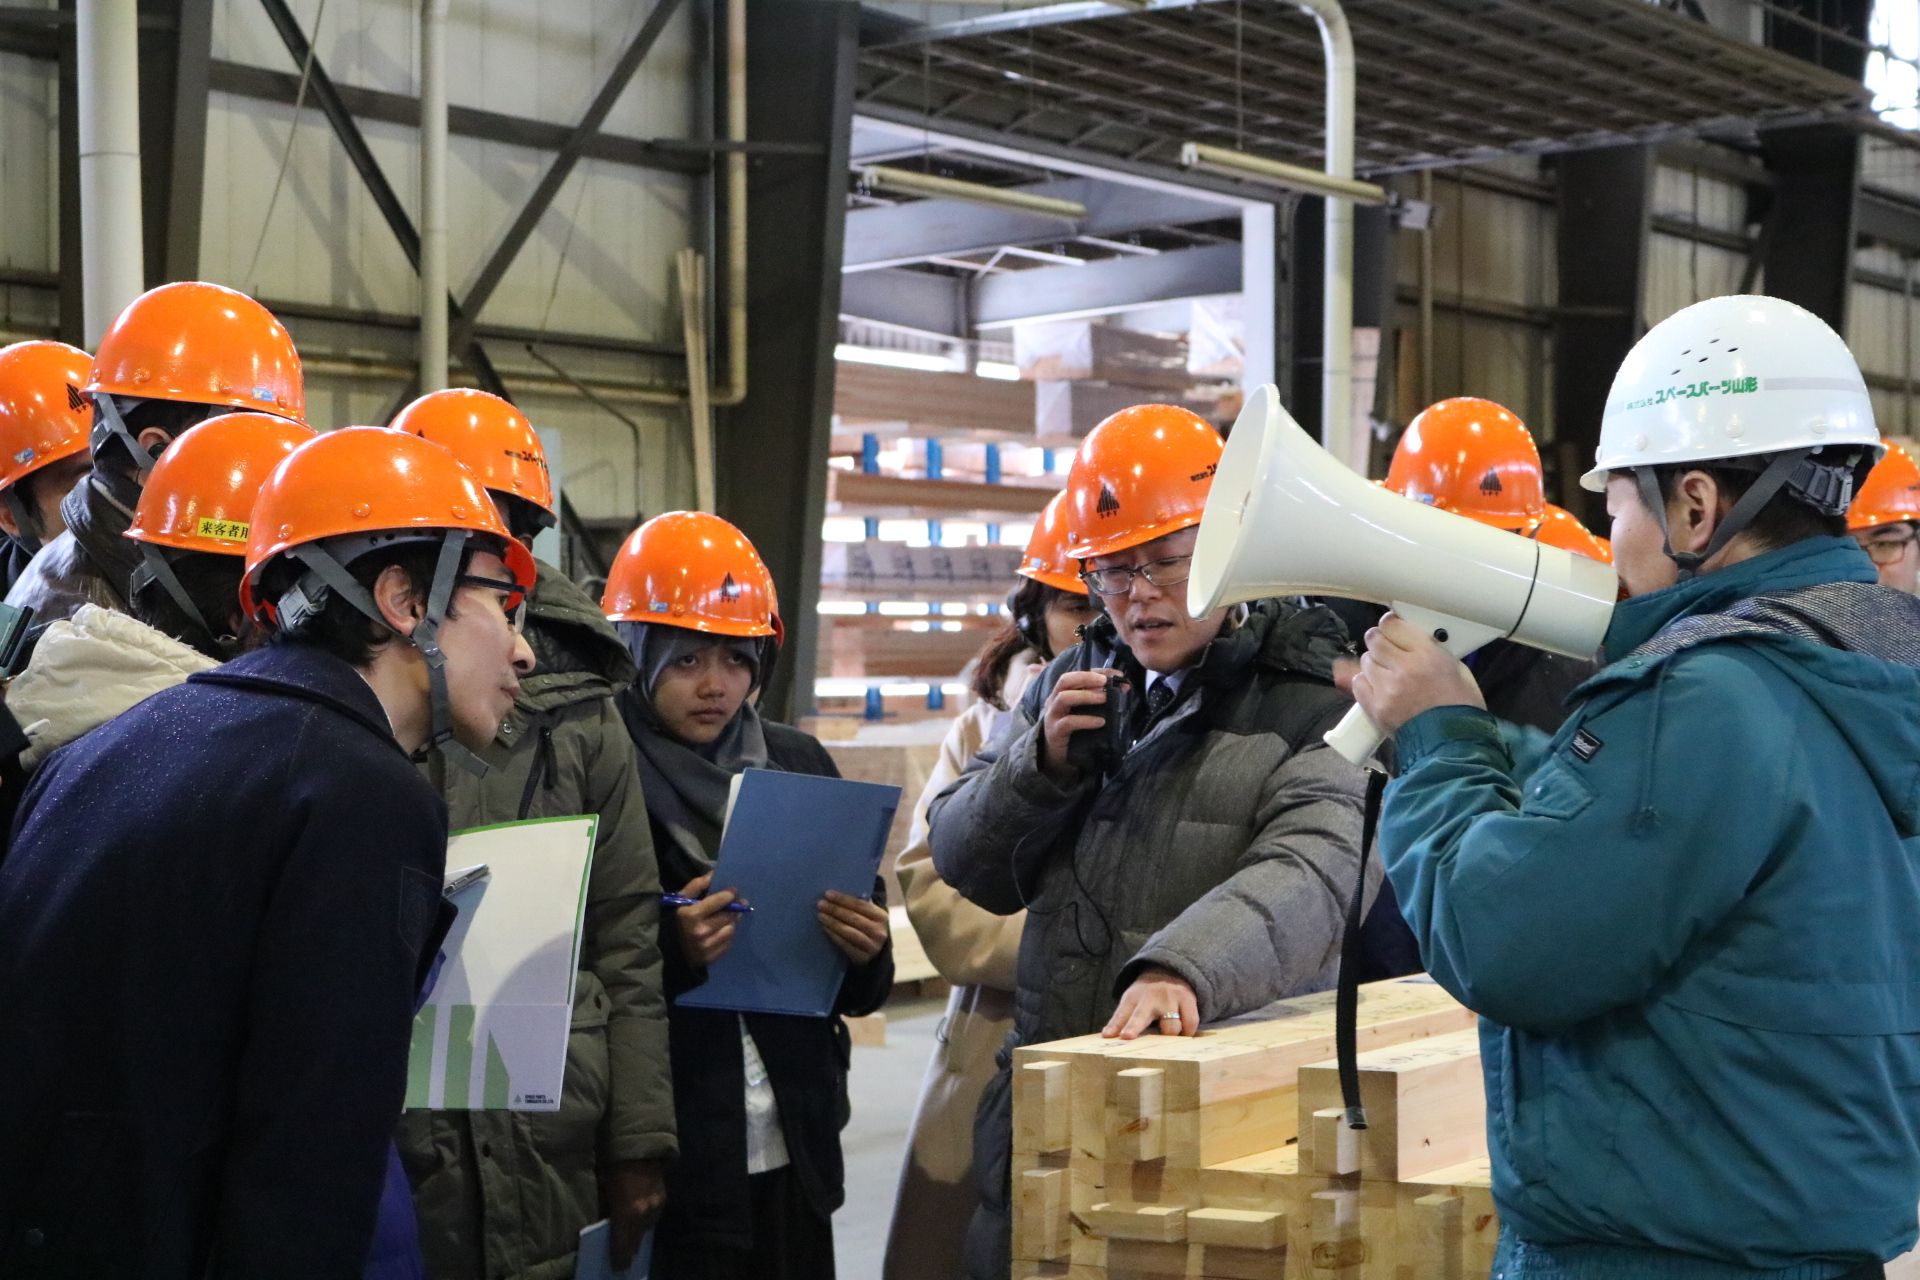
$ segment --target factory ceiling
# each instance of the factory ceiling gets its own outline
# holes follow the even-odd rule
[[[1868,96],[1860,83],[1800,60],[1729,36],[1696,19],[1638,0],[1346,0],[1359,63],[1357,170],[1365,175],[1696,134],[1738,137],[1767,126],[1863,116]],[[914,118],[1019,145],[1093,153],[1118,162],[1173,169],[1183,141],[1209,142],[1318,168],[1322,162],[1324,60],[1313,20],[1287,0],[1156,1],[1136,10],[1105,3],[1055,5],[942,24],[915,24],[880,8],[866,11],[855,110],[895,120]]]

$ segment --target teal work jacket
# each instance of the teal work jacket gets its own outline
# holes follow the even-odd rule
[[[1527,1244],[1521,1276],[1824,1279],[1913,1246],[1920,1185],[1920,671],[1785,635],[1712,640],[1660,657],[1632,652],[1671,623],[1758,595],[1833,581],[1874,582],[1874,568],[1850,538],[1814,538],[1619,605],[1605,639],[1603,668],[1569,697],[1577,709],[1552,739],[1462,706],[1434,708],[1404,725],[1395,739],[1403,772],[1388,791],[1379,838],[1385,865],[1432,977],[1480,1015],[1495,1198],[1504,1226]]]

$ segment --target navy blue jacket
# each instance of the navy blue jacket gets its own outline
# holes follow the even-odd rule
[[[0,872],[0,1240],[0,1275],[359,1280],[368,1258],[389,1143],[402,1103],[416,990],[444,929],[440,891],[447,834],[445,808],[396,743],[374,692],[348,664],[307,645],[277,645],[192,677],[53,754],[33,777]]]

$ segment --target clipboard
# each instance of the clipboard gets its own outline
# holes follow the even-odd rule
[[[410,1045],[405,1107],[439,1110],[557,1111],[560,1107],[597,817],[589,815],[500,824],[456,833],[449,841],[447,863],[453,869],[443,890],[460,913],[442,945],[446,958],[433,990],[416,1014]]]
[[[897,786],[750,768],[738,775],[711,884],[713,889],[734,888],[754,910],[741,916],[729,952],[708,969],[706,983],[676,997],[677,1006],[822,1017],[829,1016],[846,969],[846,959],[819,925],[816,903],[828,888],[864,899],[870,895],[902,790]]]

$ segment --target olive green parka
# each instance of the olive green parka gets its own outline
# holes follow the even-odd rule
[[[561,1109],[553,1113],[407,1111],[400,1124],[399,1147],[415,1189],[423,1249],[432,1280],[565,1280],[573,1275],[578,1231],[603,1217],[597,1172],[604,1162],[669,1159],[678,1152],[656,925],[660,884],[632,742],[611,697],[635,677],[629,653],[594,601],[556,569],[541,562],[525,628],[538,662],[485,759],[491,767],[483,778],[444,764],[437,754],[425,767],[446,798],[452,830],[540,817],[599,814]]]

